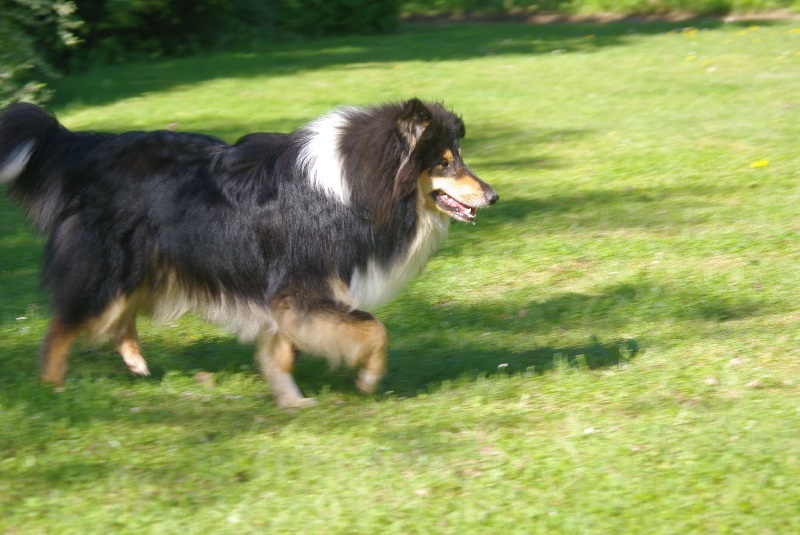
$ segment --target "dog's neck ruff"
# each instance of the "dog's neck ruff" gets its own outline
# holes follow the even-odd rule
[[[340,150],[340,142],[350,115],[357,113],[359,109],[350,107],[335,110],[310,123],[305,129],[306,141],[299,155],[300,164],[306,171],[312,185],[327,195],[338,200],[344,205],[348,205],[350,201],[350,191],[345,178]]]
[[[441,242],[448,234],[450,219],[444,214],[421,208],[418,211],[416,231],[406,250],[394,262],[384,265],[371,258],[364,269],[355,269],[348,288],[349,307],[367,311],[373,310],[387,303],[401,291],[409,283],[412,278],[420,273],[437,250]]]

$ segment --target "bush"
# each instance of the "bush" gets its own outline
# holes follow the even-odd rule
[[[276,15],[276,26],[294,33],[309,36],[383,33],[394,29],[398,25],[400,5],[399,0],[279,0]]]
[[[74,0],[78,8],[78,14],[85,22],[80,35],[86,43],[68,59],[71,66],[121,61],[139,56],[155,57],[167,55],[187,55],[227,46],[236,42],[261,40],[273,38],[280,32],[310,36],[385,32],[395,27],[399,18],[399,0],[276,0],[269,2],[261,0]]]
[[[199,52],[217,44],[221,30],[225,30],[232,17],[234,2],[223,0],[76,0],[79,16],[86,22],[80,32],[85,44],[70,57],[72,64],[105,63],[124,60],[139,56],[185,55]]]
[[[0,83],[0,107],[18,100],[32,100],[45,101],[49,95],[45,81],[56,76],[56,71],[51,64],[52,59],[69,47],[77,44],[78,40],[74,32],[81,25],[75,14],[75,6],[73,2],[53,0],[0,0]]]
[[[377,33],[392,30],[399,20],[399,0],[44,0],[0,0],[0,104],[18,100],[44,100],[47,95],[44,80],[56,76],[57,72],[72,71],[89,66],[125,61],[138,58],[194,54],[239,43],[269,39],[286,33],[310,36]],[[81,47],[72,47],[80,40]]]

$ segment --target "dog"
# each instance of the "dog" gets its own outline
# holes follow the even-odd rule
[[[386,370],[388,336],[384,325],[368,312],[391,300],[425,266],[447,234],[450,221],[474,222],[477,210],[497,202],[498,194],[463,162],[459,145],[466,132],[462,119],[440,104],[415,99],[371,107],[344,107],[333,110],[293,133],[257,133],[246,135],[233,145],[208,135],[170,131],[135,131],[119,134],[69,131],[44,109],[29,103],[12,104],[0,114],[0,180],[39,230],[48,235],[41,279],[51,294],[53,315],[40,350],[42,382],[60,386],[65,381],[68,353],[79,335],[106,336],[134,375],[149,375],[134,323],[139,311],[165,321],[193,310],[237,334],[242,341],[256,340],[256,360],[280,407],[299,408],[316,402],[302,394],[291,375],[297,349],[360,369],[355,384],[364,393],[374,393]]]

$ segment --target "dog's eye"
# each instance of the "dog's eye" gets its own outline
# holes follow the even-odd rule
[[[450,161],[446,159],[445,159],[441,161],[439,165],[444,168],[448,168],[450,164]]]

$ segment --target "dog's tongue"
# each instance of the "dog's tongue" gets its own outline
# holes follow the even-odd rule
[[[474,218],[476,213],[475,209],[461,203],[452,197],[442,192],[439,197],[443,204],[450,208],[460,216],[470,220]]]

